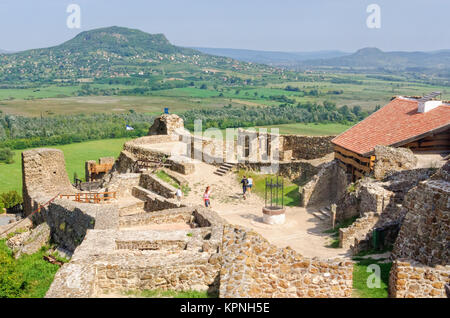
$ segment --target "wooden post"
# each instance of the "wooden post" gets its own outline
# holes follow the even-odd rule
[[[336,204],[332,204],[331,207],[331,223],[332,229],[334,229],[336,224],[335,225],[337,205]]]

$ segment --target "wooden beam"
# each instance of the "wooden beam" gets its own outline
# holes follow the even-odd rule
[[[370,167],[362,165],[357,162],[351,158],[344,157],[344,156],[337,152],[336,151],[335,156],[336,158],[345,163],[349,164],[358,169],[366,172],[370,173],[371,169]]]
[[[354,170],[354,173],[357,177],[362,178],[366,176],[358,170]]]
[[[351,151],[345,149],[341,147],[335,145],[335,153],[336,151],[346,156],[349,156],[359,160],[362,162],[368,163],[370,162],[370,158],[364,157],[357,154]]]

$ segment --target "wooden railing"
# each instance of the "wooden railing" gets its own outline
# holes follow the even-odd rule
[[[107,201],[112,199],[116,199],[116,192],[104,192],[92,193],[90,192],[88,193],[65,194],[60,195],[60,198],[65,198],[67,199],[74,198],[74,201],[78,202],[91,203],[95,203],[97,204],[103,201]]]

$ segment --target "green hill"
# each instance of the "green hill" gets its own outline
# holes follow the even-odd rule
[[[230,58],[208,55],[192,49],[180,47],[171,44],[163,34],[150,34],[134,29],[114,26],[82,32],[70,40],[57,46],[46,48],[34,49],[6,55],[0,55],[0,81],[4,84],[8,83],[16,85],[20,84],[66,82],[83,81],[91,81],[97,79],[128,78],[137,78],[138,80],[157,81],[173,75],[172,80],[187,79],[192,80],[196,72],[205,73],[205,68],[214,69],[213,74],[222,71],[235,71],[239,72],[264,71],[272,72],[269,67],[247,63],[239,62]]]

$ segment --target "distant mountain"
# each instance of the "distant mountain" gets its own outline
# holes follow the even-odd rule
[[[0,56],[0,81],[13,83],[22,82],[34,82],[73,81],[82,78],[90,79],[123,77],[147,77],[149,81],[159,76],[159,81],[171,72],[177,73],[173,79],[190,75],[194,72],[206,72],[205,69],[215,68],[214,73],[223,70],[244,70],[269,68],[265,66],[253,66],[230,58],[208,55],[190,48],[180,47],[171,44],[163,34],[149,34],[139,30],[115,26],[82,32],[70,40],[54,47],[35,49]]]
[[[14,53],[11,51],[0,49],[0,54],[3,54]]]
[[[339,57],[351,54],[340,51],[323,51],[301,52],[291,52],[269,51],[250,50],[242,49],[220,48],[190,47],[207,54],[210,54],[219,56],[223,56],[246,62],[261,63],[276,66],[283,66],[294,65],[302,61],[314,59],[322,59]]]
[[[377,48],[363,48],[352,54],[344,56],[325,59],[316,59],[304,61],[299,63],[298,67],[309,68],[341,69],[350,68],[358,70],[380,70],[403,71],[407,71],[446,70],[450,69],[450,50],[443,50],[431,52],[384,52]]]

